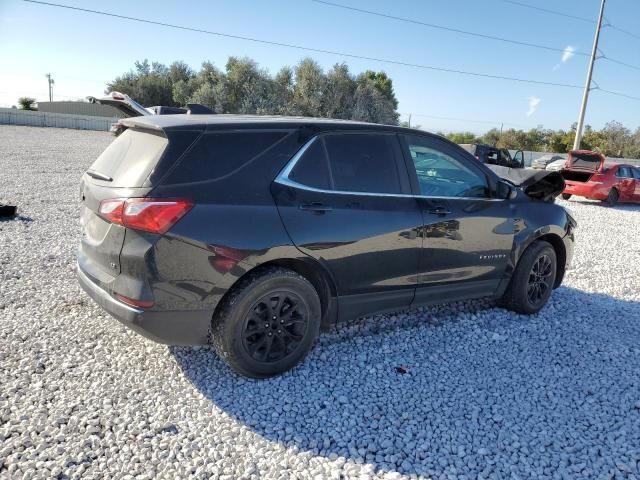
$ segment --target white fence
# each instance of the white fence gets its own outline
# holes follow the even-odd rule
[[[104,117],[81,115],[19,110],[10,108],[0,108],[0,124],[13,125],[66,128],[88,130],[92,130],[109,131],[111,124],[120,120],[116,117]]]

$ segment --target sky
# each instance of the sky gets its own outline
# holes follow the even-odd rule
[[[133,68],[134,62],[145,58],[167,64],[180,59],[197,69],[206,59],[223,68],[229,55],[248,56],[273,73],[306,57],[314,58],[326,71],[337,62],[345,62],[353,74],[367,69],[384,70],[393,80],[401,118],[430,131],[472,131],[478,134],[492,128],[568,128],[577,120],[583,89],[524,83],[444,72],[270,45],[173,29],[15,0],[0,0],[0,107],[15,105],[19,96],[31,96],[44,101],[49,96],[45,73],[51,73],[55,81],[54,101],[103,95],[106,82]],[[283,0],[139,1],[50,0],[57,3],[242,36],[400,62],[582,86],[586,77],[588,57],[579,55],[591,51],[600,1],[592,0],[335,0],[331,2],[423,22],[552,47],[560,51],[550,51],[475,37],[340,8],[308,0]],[[633,37],[608,26],[602,29],[599,48],[607,57],[637,66],[636,70],[601,58],[596,62],[593,79],[601,88],[640,97],[640,28],[636,20],[640,17],[640,0],[608,0],[604,16],[613,26],[634,33]],[[640,126],[640,102],[594,90],[590,96],[585,122],[597,128],[614,119],[633,129]],[[521,2],[594,20],[594,24],[516,5]]]

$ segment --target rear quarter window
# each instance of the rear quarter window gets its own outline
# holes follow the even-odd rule
[[[172,185],[194,183],[222,179],[243,168],[250,168],[250,164],[256,161],[287,135],[290,131],[267,131],[219,132],[205,133],[168,175],[164,178],[162,183],[166,185]]]

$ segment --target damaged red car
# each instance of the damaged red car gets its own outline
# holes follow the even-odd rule
[[[601,153],[585,150],[576,150],[570,152],[564,168],[561,173],[565,181],[565,188],[561,197],[566,200],[574,196],[603,201],[612,206],[620,202],[640,202],[640,168],[636,166],[606,162],[605,158]]]

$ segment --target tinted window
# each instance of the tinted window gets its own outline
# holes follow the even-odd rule
[[[633,168],[632,172],[635,179],[636,179],[640,180],[640,169],[638,168]]]
[[[615,174],[617,177],[626,178],[632,178],[631,170],[627,167],[619,167]]]
[[[89,170],[111,177],[113,181],[104,183],[114,187],[138,187],[142,185],[162,155],[168,143],[167,138],[159,133],[143,131],[130,128],[126,130],[108,146],[92,165]]]
[[[290,179],[301,184],[322,189],[330,189],[331,187],[328,164],[322,140],[316,139],[307,149],[297,163],[294,169],[289,175]]]
[[[426,138],[415,136],[406,137],[410,155],[415,166],[421,193],[426,196],[443,197],[489,197],[489,191],[486,178],[483,174],[465,163],[463,160],[455,158],[441,150]]]
[[[288,132],[278,131],[249,131],[247,132],[220,132],[204,134],[197,143],[164,181],[165,184],[175,184],[196,182],[222,178],[244,167],[250,168],[251,163],[260,159],[258,158],[285,136]]]
[[[397,140],[394,135],[366,134],[334,134],[322,136],[328,155],[335,190],[343,191],[379,193],[401,193],[401,188],[394,145]]]

